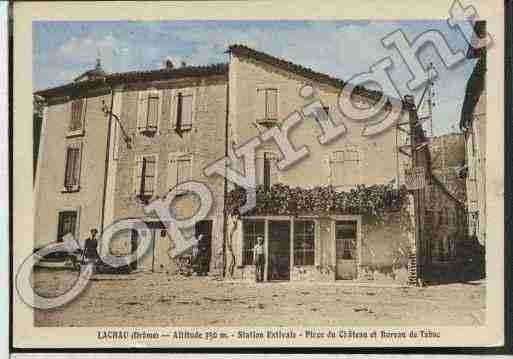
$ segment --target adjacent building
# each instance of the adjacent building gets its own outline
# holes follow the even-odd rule
[[[486,241],[486,86],[486,47],[475,49],[470,45],[466,58],[477,60],[466,87],[466,91],[461,113],[460,126],[465,138],[466,167],[465,171],[466,179],[469,235],[475,237],[483,247]],[[486,21],[477,21],[474,26],[475,34],[482,38],[486,33]]]
[[[148,234],[153,244],[150,252],[137,265],[140,270],[166,271],[173,263],[167,253],[172,240],[161,223],[150,215],[144,213],[144,204],[158,198],[163,198],[177,184],[191,179],[206,182],[214,195],[214,206],[206,220],[196,224],[196,234],[203,234],[203,245],[209,257],[211,270],[219,270],[222,250],[224,182],[222,178],[205,178],[203,168],[209,163],[224,156],[226,138],[225,134],[227,85],[227,66],[223,64],[200,67],[173,68],[169,62],[166,68],[158,70],[105,75],[100,66],[86,73],[70,84],[36,93],[47,100],[43,118],[42,136],[35,189],[36,203],[36,222],[35,245],[40,246],[62,240],[63,234],[72,233],[82,245],[92,227],[102,230],[120,218],[144,218],[151,230]],[[132,252],[138,239],[125,240],[120,239],[116,249],[122,253]],[[105,110],[114,115],[107,117]]]
[[[465,158],[465,137],[463,133],[451,133],[437,136],[431,138],[430,148],[432,161],[432,169],[433,175],[437,177],[452,195],[454,195],[461,203],[466,203],[466,182],[464,174]]]

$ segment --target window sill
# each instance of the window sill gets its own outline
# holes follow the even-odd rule
[[[154,137],[157,132],[157,128],[149,127],[151,128],[144,128],[138,129],[138,134],[141,135],[148,137]]]
[[[258,119],[257,118],[256,123],[263,126],[270,127],[274,126],[278,124],[278,119],[276,118],[266,118],[262,119]]]
[[[61,193],[75,193],[80,191],[80,187],[79,186],[75,186],[73,187],[67,188],[63,188],[61,191]]]
[[[82,128],[81,130],[71,131],[67,132],[66,137],[67,138],[72,138],[77,137],[84,136],[85,132]]]
[[[192,125],[188,125],[184,126],[183,125],[180,127],[174,126],[172,127],[174,131],[178,130],[183,132],[186,131],[192,130]]]
[[[146,195],[142,196],[140,195],[136,195],[134,198],[136,202],[144,204],[148,204],[152,199],[153,201],[154,197],[153,195]]]

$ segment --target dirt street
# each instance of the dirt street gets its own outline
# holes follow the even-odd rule
[[[427,325],[475,326],[485,324],[485,282],[460,283],[422,288],[389,288],[350,286],[339,283],[286,282],[270,283],[252,283],[224,281],[211,277],[186,277],[152,273],[137,273],[128,275],[98,276],[91,281],[87,289],[75,300],[64,307],[52,310],[35,310],[35,326],[242,326],[362,326]],[[67,271],[37,270],[33,277],[34,287],[40,295],[53,296],[61,292],[71,285],[78,273]]]

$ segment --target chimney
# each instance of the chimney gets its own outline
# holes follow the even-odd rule
[[[173,62],[171,60],[167,59],[166,59],[164,63],[165,69],[173,69],[174,67]]]

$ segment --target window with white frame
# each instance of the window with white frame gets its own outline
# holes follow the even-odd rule
[[[135,181],[134,190],[136,194],[136,197],[142,200],[146,200],[154,196],[156,192],[156,182],[157,160],[157,155],[142,155],[136,157],[135,170]]]
[[[173,97],[171,106],[173,107],[172,114],[172,128],[178,131],[186,131],[192,128],[194,108],[194,97],[192,92],[178,91]]]
[[[338,187],[351,187],[361,183],[361,163],[359,151],[357,147],[348,147],[343,149],[335,151],[331,154],[330,162],[331,176],[331,184]]]
[[[80,179],[81,159],[81,144],[69,144],[66,149],[65,164],[64,190],[70,192],[79,190]]]
[[[83,125],[85,114],[85,99],[78,99],[71,102],[71,113],[70,120],[68,128],[68,136],[83,134]]]
[[[315,259],[315,222],[311,220],[298,220],[294,222],[294,262],[293,262],[295,266],[301,266],[314,265]]]
[[[257,88],[257,120],[278,120],[278,89],[274,88]]]
[[[157,131],[158,125],[161,109],[161,92],[157,90],[148,90],[139,92],[138,107],[137,128],[139,133],[144,134],[152,134]]]
[[[188,181],[192,178],[192,157],[190,154],[178,153],[170,153],[168,161],[168,190],[170,190],[180,183]]]

